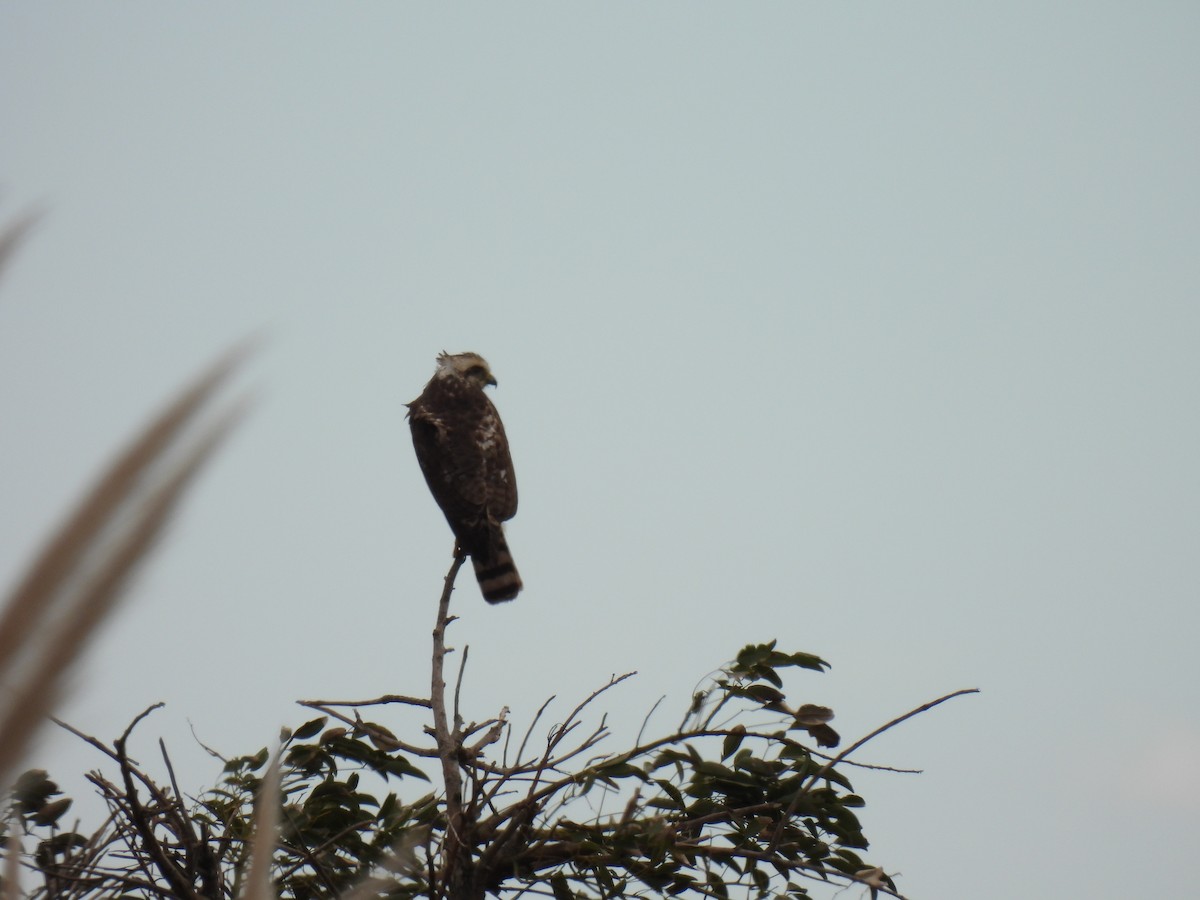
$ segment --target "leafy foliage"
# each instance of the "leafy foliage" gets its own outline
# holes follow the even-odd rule
[[[802,741],[818,727],[822,743],[838,743],[824,706],[789,706],[784,689],[787,668],[821,673],[828,664],[811,654],[780,652],[773,643],[748,646],[697,695],[678,729],[618,753],[587,756],[609,734],[603,722],[581,735],[584,713],[619,677],[584,701],[532,751],[533,724],[510,759],[512,728],[503,717],[457,729],[456,763],[461,781],[461,807],[455,822],[444,792],[429,788],[428,763],[439,757],[437,747],[408,745],[379,722],[362,719],[364,707],[377,719],[392,701],[424,706],[429,700],[393,697],[351,704],[307,703],[323,712],[283,735],[280,747],[282,825],[272,863],[279,897],[309,900],[343,896],[368,880],[373,894],[391,897],[479,897],[533,890],[558,898],[693,896],[808,896],[812,880],[845,883],[869,876],[887,894],[895,887],[859,855],[869,846],[857,816],[863,802],[835,761]],[[120,779],[89,775],[109,806],[111,819],[93,836],[57,830],[68,802],[44,772],[26,772],[11,797],[12,814],[35,843],[24,861],[42,877],[36,896],[67,898],[114,894],[132,897],[237,897],[248,858],[254,806],[271,755],[268,748],[227,760],[220,784],[190,802],[135,767],[123,753],[132,726],[111,748],[87,737],[118,765]],[[502,747],[495,761],[485,751]]]

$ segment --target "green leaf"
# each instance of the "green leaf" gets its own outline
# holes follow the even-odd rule
[[[327,729],[321,736],[320,741],[323,744],[327,744],[337,740],[345,736],[349,731],[349,728],[338,726]]]
[[[678,770],[682,771],[683,765],[692,763],[693,759],[691,755],[671,748],[666,748],[659,753],[654,759],[651,768],[651,772],[665,766],[674,764]]]
[[[50,838],[39,843],[35,856],[39,865],[45,867],[52,865],[56,856],[66,854],[80,847],[87,846],[89,842],[87,838],[80,834],[73,832],[58,833]]]
[[[782,678],[775,672],[774,668],[764,665],[754,666],[750,673],[756,678],[767,680],[779,688],[783,686]]]
[[[667,889],[668,894],[674,896],[690,890],[696,890],[696,879],[691,875],[685,872],[676,872],[673,877],[672,883]]]
[[[649,779],[642,769],[623,760],[619,760],[614,762],[598,766],[593,770],[597,777],[609,779],[636,777],[644,781]]]
[[[802,727],[829,723],[835,717],[832,709],[814,704],[803,704],[794,712],[795,725]]]
[[[722,759],[726,759],[736,752],[744,739],[746,730],[744,726],[739,724],[732,729],[729,734],[725,736],[722,748]]]
[[[723,878],[715,871],[708,871],[706,878],[706,882],[713,896],[721,898],[729,898],[728,889]]]
[[[851,850],[840,847],[834,851],[835,857],[845,862],[848,867],[847,871],[855,872],[864,868],[869,868],[862,858]]]
[[[786,699],[785,694],[773,687],[762,684],[753,684],[740,688],[731,688],[730,692],[736,696],[743,696],[757,701],[768,707],[778,706]]]
[[[751,668],[766,661],[770,656],[775,647],[776,641],[772,641],[768,644],[746,645],[738,654],[736,660],[736,666],[743,671]]]
[[[367,737],[376,748],[384,752],[394,752],[400,749],[400,743],[392,732],[384,726],[371,722],[366,722],[364,725]]]
[[[682,794],[674,784],[664,779],[655,779],[655,782],[673,802],[676,808],[683,809],[685,805],[685,801]]]
[[[306,740],[318,734],[324,727],[328,719],[328,716],[322,716],[305,723],[298,728],[293,733],[293,739],[302,740]]]
[[[761,893],[767,892],[770,882],[770,878],[768,874],[760,869],[756,868],[750,871],[750,876],[754,882],[756,889]]]
[[[428,776],[405,759],[399,756],[390,756],[383,767],[382,771],[387,775],[393,775],[399,777],[415,777],[429,782]]]
[[[824,778],[839,785],[847,790],[852,790],[852,786],[848,778],[841,773],[839,769],[834,768],[826,771],[823,777]]]
[[[345,784],[328,778],[313,788],[306,804],[322,802],[327,799],[332,799],[338,803],[344,803],[349,794],[349,790]]]
[[[830,668],[830,664],[816,655],[805,653],[793,653],[791,654],[781,654],[782,658],[774,661],[776,666],[794,666],[820,672]]]
[[[601,887],[603,888],[607,895],[612,896],[616,891],[616,887],[613,880],[611,872],[607,866],[603,865],[594,866],[592,871]]]
[[[556,900],[575,900],[574,895],[570,889],[566,877],[561,873],[556,873],[550,880],[551,888]]]
[[[701,761],[696,763],[694,767],[697,774],[723,779],[731,779],[735,777],[735,773],[730,769],[725,766],[715,762],[707,761]]]
[[[841,807],[836,810],[835,815],[840,826],[861,834],[861,825],[856,815],[844,807]]]
[[[33,817],[34,824],[40,826],[46,826],[55,824],[72,804],[72,800],[66,796],[57,800],[46,803]]]
[[[332,755],[323,746],[310,744],[303,744],[290,746],[285,754],[286,764],[312,775],[326,768],[331,772],[335,772],[337,767]]]
[[[379,807],[378,814],[378,818],[385,819],[391,815],[397,805],[397,799],[395,793],[389,793],[383,802]]]
[[[746,771],[756,776],[763,777],[777,778],[784,769],[784,764],[777,760],[765,760],[754,757],[748,749],[740,752],[735,761],[735,768]]]
[[[12,788],[12,798],[22,812],[28,814],[36,812],[44,806],[50,797],[60,793],[59,789],[55,782],[49,779],[45,770],[37,769],[32,769],[25,772],[17,779]]]

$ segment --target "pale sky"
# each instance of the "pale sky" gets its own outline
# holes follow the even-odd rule
[[[109,740],[150,702],[168,702],[138,733],[147,767],[163,735],[188,790],[211,786],[219,772],[189,732],[228,755],[253,751],[307,718],[294,699],[422,693],[428,680],[428,637],[452,542],[414,461],[401,404],[419,394],[439,350],[476,350],[492,363],[522,496],[508,539],[527,588],[515,603],[489,609],[463,574],[452,641],[470,647],[464,711],[478,721],[509,705],[520,728],[552,692],[564,712],[615,672],[641,673],[608,699],[618,751],[663,694],[652,729],[675,725],[695,685],[747,642],[770,640],[829,659],[833,671],[795,680],[794,699],[831,705],[847,740],[955,688],[982,688],[880,737],[859,759],[926,770],[922,776],[855,775],[870,853],[914,900],[1190,897],[1200,828],[1200,553],[1200,352],[1200,7],[1190,3],[628,4],[4,3],[0,9],[0,222],[37,208],[43,216],[0,284],[0,574],[7,585],[105,461],[186,378],[236,340],[256,332],[267,342],[239,383],[256,397],[253,414],[199,484],[166,543],[79,672],[65,718]],[[35,760],[79,797],[98,754],[65,735],[49,735]]]

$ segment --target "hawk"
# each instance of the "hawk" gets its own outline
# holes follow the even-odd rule
[[[484,599],[493,604],[514,599],[523,586],[504,538],[502,523],[514,516],[517,508],[517,487],[507,439],[498,412],[484,392],[484,386],[497,384],[486,361],[476,353],[442,354],[437,357],[437,369],[419,397],[407,405],[415,453],[430,490],[457,539],[456,553],[469,554]]]

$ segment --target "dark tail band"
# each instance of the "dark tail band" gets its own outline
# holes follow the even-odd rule
[[[476,555],[472,556],[472,562],[483,597],[488,603],[496,603],[513,600],[523,587],[522,583],[506,544],[502,538],[486,558]]]

